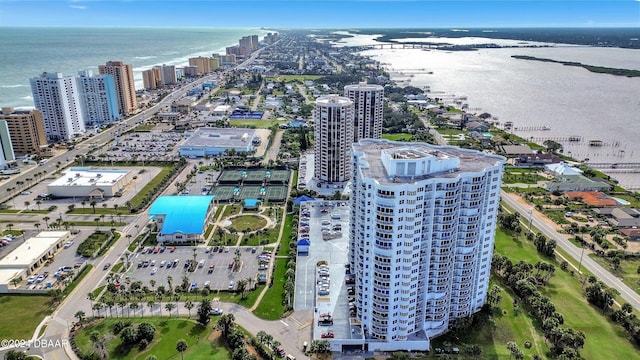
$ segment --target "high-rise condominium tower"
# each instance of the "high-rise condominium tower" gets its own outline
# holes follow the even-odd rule
[[[504,157],[447,146],[365,139],[353,145],[352,165],[353,169],[353,183],[349,257],[351,268],[356,277],[355,296],[357,311],[367,338],[377,340],[368,344],[370,349],[425,349],[429,347],[429,339],[445,332],[452,320],[478,312],[485,303],[489,280]]]
[[[321,183],[336,183],[348,181],[350,177],[350,157],[353,134],[353,103],[347,98],[336,95],[329,95],[316,99],[314,114],[314,135],[315,139],[314,152],[315,159],[314,164],[314,178]]]
[[[114,78],[120,113],[124,115],[135,112],[137,108],[137,102],[133,74],[132,65],[124,63],[120,61],[109,61],[104,65],[99,65],[99,73],[112,75]]]
[[[118,101],[113,75],[95,75],[89,70],[79,71],[79,75],[76,79],[83,111],[84,120],[86,125],[100,125],[118,121],[121,117],[119,112]]]
[[[69,76],[64,76],[60,73],[44,73],[37,77],[31,78],[30,81],[35,108],[40,110],[47,139],[51,142],[70,139],[85,132],[85,123],[79,93],[77,89],[75,77]]]
[[[359,140],[368,138],[375,139],[380,139],[382,134],[383,118],[384,88],[381,85],[369,84],[362,82],[356,85],[348,85],[344,87],[344,96],[350,99],[354,104],[354,137],[353,142],[358,142]]]
[[[41,114],[40,110],[14,110],[12,107],[2,108],[0,119],[6,121],[11,139],[11,142],[15,153],[20,155],[37,154],[41,153],[41,148],[47,145],[47,141]]]

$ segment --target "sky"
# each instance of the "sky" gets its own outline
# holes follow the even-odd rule
[[[491,1],[469,0],[261,0],[81,0],[0,0],[0,26],[115,26],[244,28],[249,27],[288,28],[342,28],[479,27],[640,27],[640,0],[503,0]]]

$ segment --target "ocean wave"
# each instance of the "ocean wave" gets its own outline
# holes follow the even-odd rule
[[[146,60],[156,58],[156,56],[136,56],[133,58],[140,60]]]
[[[17,84],[15,85],[1,85],[0,87],[3,88],[14,88],[23,87],[27,87],[28,85],[21,84]]]
[[[20,99],[27,100],[33,100],[33,98],[30,94],[29,96],[25,96],[20,98]]]

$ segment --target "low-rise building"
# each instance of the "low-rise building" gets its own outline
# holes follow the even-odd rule
[[[182,142],[178,147],[179,156],[196,157],[213,156],[220,155],[230,151],[238,153],[242,152],[251,153],[258,138],[255,129],[241,128],[200,128],[187,135],[190,136]]]
[[[149,214],[151,218],[155,222],[158,232],[157,239],[159,244],[179,244],[196,243],[204,241],[203,235],[205,231],[207,219],[214,209],[213,200],[214,196],[161,196],[151,206],[149,210]]]
[[[118,169],[101,169],[76,167],[72,167],[63,173],[63,175],[48,185],[46,191],[54,197],[86,197],[92,199],[101,199],[114,196],[118,192],[123,191],[127,184],[132,180],[133,176],[130,170]]]

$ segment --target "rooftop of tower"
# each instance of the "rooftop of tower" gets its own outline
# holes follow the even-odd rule
[[[505,163],[503,157],[451,146],[439,146],[423,143],[411,143],[382,140],[365,139],[353,144],[353,151],[359,158],[359,169],[365,177],[376,179],[380,184],[408,183],[431,178],[455,178],[464,173],[483,172],[487,168]]]

